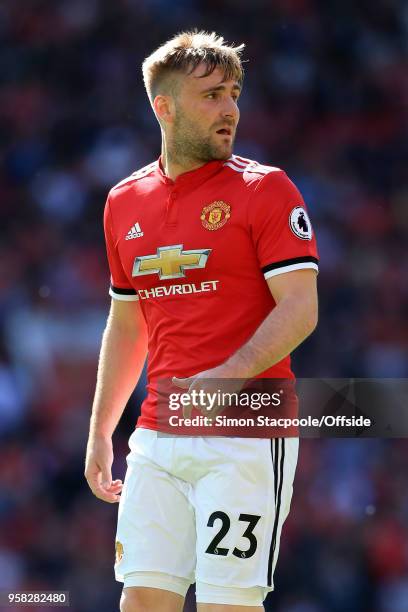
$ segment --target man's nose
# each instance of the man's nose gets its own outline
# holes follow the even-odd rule
[[[230,97],[227,97],[223,106],[222,113],[224,118],[228,118],[232,119],[236,122],[239,115],[239,111],[236,103],[234,99]]]

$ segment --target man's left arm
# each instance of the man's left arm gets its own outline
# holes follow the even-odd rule
[[[218,366],[185,379],[173,378],[176,385],[186,389],[200,389],[205,379],[245,379],[254,377],[277,363],[289,354],[311,334],[317,325],[318,316],[317,275],[313,269],[303,269],[273,276],[266,280],[276,304],[270,313],[260,325],[250,339],[226,361]]]
[[[274,276],[266,280],[275,301],[276,306],[257,329],[252,337],[224,363],[212,370],[214,378],[250,378],[259,374],[285,358],[311,334],[317,325],[318,317],[317,276],[316,271],[309,269],[303,269]]]

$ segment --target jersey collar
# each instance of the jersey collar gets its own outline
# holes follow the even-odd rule
[[[175,181],[166,176],[163,169],[161,158],[161,155],[156,163],[157,163],[157,171],[160,178],[163,182],[169,185],[187,185],[198,184],[205,181],[217,173],[223,166],[226,160],[217,160],[211,161],[196,169],[184,173],[178,176]]]

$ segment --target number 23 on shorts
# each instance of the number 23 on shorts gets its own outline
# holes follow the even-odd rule
[[[229,531],[231,526],[231,518],[224,512],[219,510],[213,512],[208,519],[207,527],[213,527],[217,521],[220,522],[219,530],[213,538],[205,551],[206,553],[221,556],[227,556],[231,551],[234,556],[244,559],[251,558],[257,550],[258,542],[253,532],[261,516],[242,513],[239,516],[238,520],[243,523],[241,537],[247,539],[248,543],[248,547],[243,550],[235,546],[232,550],[222,546],[222,541]]]

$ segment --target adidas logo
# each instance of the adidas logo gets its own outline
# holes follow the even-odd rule
[[[134,224],[127,234],[125,239],[128,240],[143,237],[144,234],[140,227],[139,223]]]

